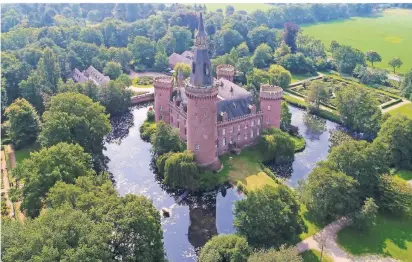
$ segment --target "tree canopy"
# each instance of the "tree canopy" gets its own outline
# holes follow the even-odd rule
[[[227,261],[246,262],[250,253],[250,249],[248,244],[246,238],[236,235],[223,235],[225,234],[216,236],[209,240],[206,244],[202,249],[199,258],[199,262],[206,262]]]

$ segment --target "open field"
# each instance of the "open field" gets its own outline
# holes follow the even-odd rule
[[[376,226],[368,232],[363,233],[355,230],[349,227],[345,228],[338,233],[338,243],[347,251],[355,255],[378,254],[378,255],[389,256],[402,261],[412,261],[411,255],[412,253],[412,218],[404,217],[402,218],[380,213],[377,217]]]
[[[260,3],[248,4],[250,3],[208,3],[204,4],[206,5],[208,11],[215,11],[219,8],[223,10],[224,13],[226,6],[230,5],[234,7],[236,12],[242,10],[247,12],[250,13],[259,9],[263,11],[270,9],[272,6],[268,4]]]
[[[412,118],[412,103],[409,103],[389,111],[389,114],[393,115],[397,114],[401,114],[406,116],[410,118]]]
[[[364,18],[358,17],[345,20],[316,24],[302,26],[303,32],[319,39],[328,47],[331,41],[335,40],[342,44],[350,45],[363,51],[374,50],[381,54],[382,58],[382,62],[374,64],[377,67],[393,71],[388,65],[388,61],[394,57],[400,57],[403,62],[402,68],[397,69],[397,72],[406,73],[412,66],[412,56],[410,52],[412,43],[412,10],[400,9],[390,9],[384,11],[381,16]]]

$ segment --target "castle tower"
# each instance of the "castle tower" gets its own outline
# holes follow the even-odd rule
[[[161,76],[159,77],[155,77],[153,82],[154,86],[155,100],[154,106],[155,114],[155,121],[157,122],[162,120],[167,123],[170,123],[170,118],[169,103],[173,90],[173,78],[169,76]]]
[[[217,154],[216,142],[217,138],[217,110],[216,106],[218,90],[217,86],[215,86],[211,72],[211,63],[208,56],[207,43],[207,35],[204,29],[202,14],[200,13],[198,30],[195,41],[194,55],[192,65],[192,69],[189,82],[185,85],[185,91],[187,98],[187,149],[194,152],[196,161],[200,166],[204,166],[217,171],[221,166]]]
[[[217,79],[224,78],[232,82],[235,74],[235,68],[231,65],[221,64],[223,65],[218,65],[216,69]]]
[[[263,113],[263,122],[262,124],[263,128],[270,128],[274,127],[276,128],[280,128],[281,106],[281,101],[283,93],[283,89],[278,86],[269,85],[265,84],[262,84],[260,90],[260,108]]]

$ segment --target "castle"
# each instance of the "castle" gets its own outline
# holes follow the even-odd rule
[[[252,94],[232,81],[235,74],[235,68],[230,65],[220,65],[216,67],[217,80],[212,75],[211,64],[208,54],[208,38],[204,28],[202,15],[200,12],[198,31],[195,37],[194,55],[192,61],[190,78],[184,82],[182,72],[178,73],[176,86],[173,77],[163,76],[154,78],[155,101],[154,106],[156,122],[163,121],[178,129],[182,140],[187,143],[187,149],[195,153],[196,162],[200,165],[217,171],[221,166],[218,156],[222,154],[254,144],[262,132],[262,128],[280,127],[280,108],[283,91],[280,87],[261,84],[259,96],[260,106],[254,104]]]

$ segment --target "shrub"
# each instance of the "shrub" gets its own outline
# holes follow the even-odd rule
[[[187,151],[179,153],[172,153],[167,159],[164,166],[164,183],[174,188],[182,188],[192,190],[198,189],[198,184],[199,170],[194,160],[194,153]]]
[[[144,141],[149,142],[151,138],[151,137],[156,131],[156,126],[149,122],[144,122],[140,128],[140,136]]]
[[[365,231],[372,228],[372,227],[376,225],[376,218],[378,211],[378,207],[375,203],[374,199],[372,198],[367,198],[364,202],[364,203],[360,211],[356,212],[353,218],[353,221],[352,226],[361,231]]]
[[[227,261],[246,262],[248,257],[250,253],[250,249],[248,245],[247,240],[243,237],[236,235],[226,235],[221,235],[215,236],[211,239],[210,239],[202,249],[199,258],[199,262],[206,262]]]
[[[271,128],[263,131],[263,133],[259,141],[259,146],[263,154],[267,160],[273,160],[277,164],[284,163],[293,160],[295,147],[295,143],[294,142],[287,133],[275,128]]]
[[[155,118],[155,114],[153,110],[154,109],[150,107],[147,113],[147,121],[150,122],[154,122]]]
[[[379,190],[379,199],[378,203],[381,208],[392,213],[405,214],[412,215],[412,187],[410,187],[406,181],[398,177],[387,175],[383,175],[385,176],[380,177]]]

